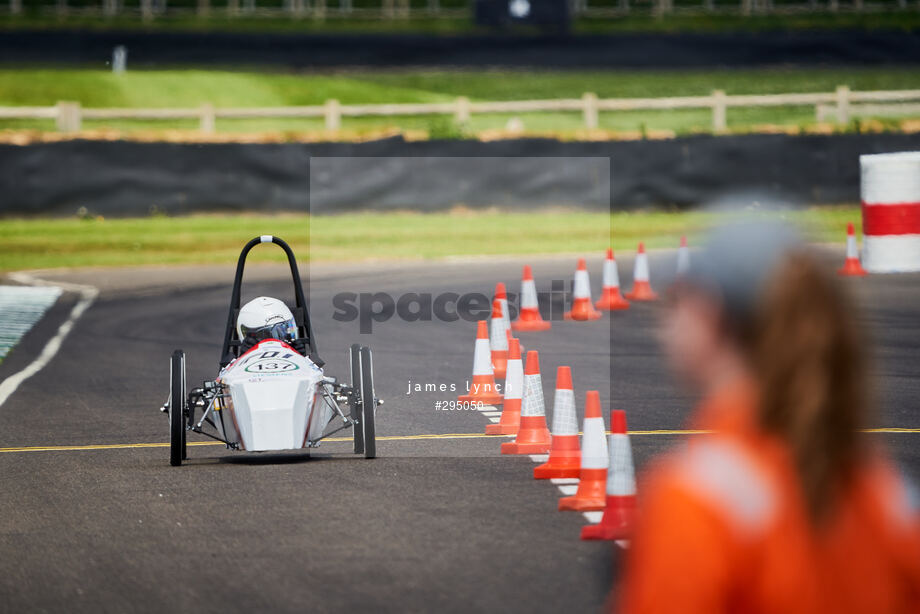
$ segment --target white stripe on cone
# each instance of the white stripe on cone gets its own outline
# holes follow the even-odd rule
[[[576,270],[574,278],[574,292],[573,294],[575,299],[584,298],[591,299],[590,282],[588,272],[585,270]]]
[[[678,250],[677,269],[678,276],[684,274],[690,269],[690,259],[689,250],[686,245],[681,245]]]
[[[504,317],[492,318],[490,324],[490,349],[498,351],[508,351],[508,341],[506,331],[506,327]]]
[[[856,240],[855,235],[849,235],[849,233],[847,237],[846,252],[846,257],[849,259],[859,259],[859,252]]]
[[[577,435],[578,431],[577,417],[576,415],[574,394],[573,390],[564,388],[560,389],[557,388],[555,392],[553,410],[552,435],[556,436]]]
[[[618,272],[615,260],[611,259],[605,259],[603,266],[603,286],[606,288],[619,288],[619,279]]]
[[[609,444],[610,456],[607,477],[606,494],[610,496],[627,496],[636,494],[636,486],[631,447],[628,435],[620,433],[609,434]]]
[[[499,303],[501,307],[502,313],[502,318],[505,324],[506,330],[510,330],[510,315],[509,310],[508,303],[507,299],[499,298]]]
[[[545,416],[545,409],[541,378],[540,374],[524,374],[524,391],[522,403],[521,418],[526,417]]]
[[[505,400],[511,400],[522,399],[524,388],[523,361],[520,359],[509,359],[507,363],[506,372],[506,376],[504,384],[504,396]]]
[[[477,338],[474,347],[474,353],[473,376],[482,375],[493,375],[490,344],[488,339],[481,339]]]
[[[639,281],[649,281],[649,270],[647,257],[646,253],[642,252],[637,254],[636,257],[634,269],[634,282]]]
[[[522,288],[521,305],[522,309],[527,308],[538,308],[538,304],[537,295],[535,287],[535,281],[532,279],[522,281]]]
[[[584,423],[581,450],[582,448],[581,469],[607,469],[609,461],[604,421],[602,417],[585,418]]]

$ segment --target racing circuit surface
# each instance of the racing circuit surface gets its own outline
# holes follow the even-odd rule
[[[189,386],[215,375],[233,274],[230,266],[56,273],[36,276],[95,285],[101,292],[48,365],[25,383],[0,407],[0,553],[0,601],[5,611],[344,611],[598,611],[620,564],[620,550],[604,542],[580,542],[581,514],[557,512],[558,487],[532,479],[530,458],[499,456],[500,437],[481,437],[489,418],[476,411],[436,411],[435,402],[454,400],[457,393],[406,393],[410,382],[463,386],[470,375],[475,324],[468,322],[406,322],[396,317],[374,324],[372,335],[359,335],[359,321],[333,321],[333,295],[343,292],[386,292],[397,298],[408,292],[491,294],[498,280],[517,293],[522,260],[494,260],[312,267],[309,292],[318,347],[328,374],[348,378],[346,348],[355,341],[373,348],[377,394],[387,402],[377,412],[378,459],[352,457],[350,440],[327,442],[312,453],[261,454],[230,452],[221,445],[193,445],[185,467],[169,467],[168,448],[137,445],[168,442],[167,420],[158,410],[167,395],[169,354],[178,346],[187,351]],[[661,304],[634,304],[631,309],[590,323],[554,321],[552,332],[518,334],[525,348],[539,350],[546,399],[551,403],[556,365],[571,365],[580,415],[587,389],[599,388],[605,415],[611,407],[625,409],[633,432],[682,429],[694,401],[675,387],[662,362],[654,332]],[[916,359],[920,341],[920,274],[848,280],[857,293],[873,337],[880,392],[878,427],[920,428],[914,401],[920,393]],[[0,381],[30,364],[68,316],[78,296],[67,291],[0,366]],[[261,294],[292,298],[286,267],[250,266],[243,300]],[[920,477],[920,431],[870,435],[886,442],[914,480]],[[550,280],[571,280],[575,257],[531,258],[539,292],[550,290]],[[655,433],[631,437],[637,466],[677,442],[675,435]],[[652,285],[662,292],[675,267],[675,252],[651,253]],[[631,286],[632,259],[618,257],[622,285]],[[589,259],[594,297],[600,291],[600,258]],[[829,266],[842,262],[842,249],[828,255]],[[553,309],[561,314],[561,296],[555,295]]]

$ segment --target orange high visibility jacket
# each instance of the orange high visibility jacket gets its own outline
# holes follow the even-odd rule
[[[752,424],[754,394],[750,385],[736,383],[702,405],[697,415],[695,427],[715,431],[711,434],[691,436],[686,445],[660,462],[640,485],[640,514],[627,559],[625,578],[614,602],[618,611],[628,614],[652,613],[715,614],[724,612],[765,613],[883,613],[920,612],[920,525],[914,492],[881,455],[866,462],[826,525],[817,529],[809,522],[791,461],[781,445],[756,431]]]

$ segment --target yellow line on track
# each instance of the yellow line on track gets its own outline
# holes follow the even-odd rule
[[[28,446],[0,448],[0,453],[52,452],[158,448],[170,447],[168,442],[153,442],[149,443],[103,444],[48,446]],[[506,438],[511,436],[487,435],[475,433],[454,433],[452,434],[430,434],[391,436],[377,436],[377,441],[405,441],[428,440],[470,439],[483,439]],[[639,430],[629,431],[629,435],[640,436],[671,435],[686,435],[703,434],[708,431],[696,430]],[[909,428],[890,427],[867,429],[864,432],[883,434],[920,434],[920,428]],[[188,442],[187,446],[223,446],[223,442],[205,441],[203,442]],[[322,440],[328,442],[352,442],[352,437],[336,437]]]

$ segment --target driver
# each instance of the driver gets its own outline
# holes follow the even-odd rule
[[[241,354],[261,341],[268,339],[276,339],[289,344],[293,343],[297,336],[297,326],[293,315],[287,306],[281,301],[277,299],[263,296],[254,299],[247,303],[240,309],[237,322],[237,330],[241,343]]]

